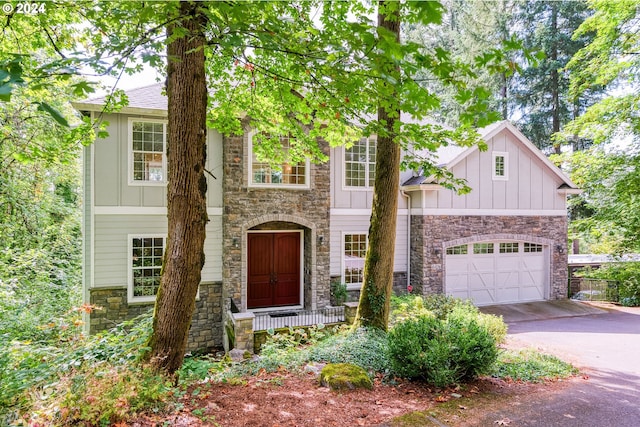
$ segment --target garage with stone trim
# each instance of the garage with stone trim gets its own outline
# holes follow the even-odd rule
[[[447,247],[445,251],[445,272],[444,290],[447,295],[463,299],[468,299],[478,306],[486,305],[538,301],[548,299],[549,279],[550,275],[549,246],[528,241],[502,241],[494,240],[468,243]]]

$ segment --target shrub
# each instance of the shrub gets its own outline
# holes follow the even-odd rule
[[[428,316],[421,316],[403,321],[394,327],[389,333],[389,355],[393,372],[402,377],[413,379],[420,379],[439,387],[443,387],[476,377],[489,371],[498,356],[496,339],[485,325],[478,320],[484,316],[462,304],[451,309],[444,319]]]
[[[52,416],[52,411],[46,408],[58,407],[63,412],[72,412],[77,404],[65,395],[65,389],[60,384],[78,388],[77,384],[88,384],[94,380],[99,382],[92,385],[99,388],[103,377],[108,384],[114,376],[103,372],[117,372],[119,380],[133,376],[130,372],[139,371],[135,364],[146,351],[146,343],[151,330],[152,315],[149,313],[129,322],[125,322],[110,331],[91,336],[85,339],[81,337],[70,341],[59,341],[57,346],[46,346],[40,343],[20,342],[11,340],[6,336],[0,336],[0,424],[5,425],[7,420],[14,419],[19,412],[38,413],[33,407],[37,405],[41,408],[39,412]],[[129,408],[133,410],[140,406],[137,399],[147,402],[153,399],[155,379],[152,383],[143,384],[151,394],[139,391],[134,387],[135,394],[131,398],[127,397],[126,390],[121,390],[121,395],[100,394],[101,399],[110,399],[111,404],[118,406],[118,397],[126,396],[126,405],[119,408]]]
[[[44,399],[35,400],[30,412],[28,422],[34,425],[41,423],[47,425],[108,425],[127,418],[141,411],[151,408],[160,409],[168,395],[171,386],[166,378],[154,373],[149,369],[131,365],[114,366],[108,363],[99,363],[86,369],[71,372],[49,387]]]
[[[392,307],[390,319],[390,327],[407,319],[411,319],[423,316],[428,316],[443,320],[447,319],[450,314],[458,309],[467,312],[475,317],[477,321],[493,335],[497,343],[503,342],[507,333],[507,327],[501,317],[482,313],[471,302],[440,294],[434,294],[426,297],[410,295],[397,297],[392,297]]]
[[[345,283],[337,282],[331,282],[331,293],[332,301],[333,305],[338,306],[342,305],[347,299],[348,294],[347,291],[347,286]]]

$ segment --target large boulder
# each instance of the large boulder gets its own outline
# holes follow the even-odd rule
[[[319,379],[322,386],[328,387],[333,390],[351,390],[360,388],[373,389],[373,382],[365,370],[358,366],[346,363],[338,363],[336,364],[327,364],[321,371]]]

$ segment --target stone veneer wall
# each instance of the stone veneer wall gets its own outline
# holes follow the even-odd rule
[[[310,164],[310,185],[308,189],[276,188],[258,188],[249,186],[248,165],[251,159],[248,150],[248,127],[244,136],[224,137],[223,212],[223,288],[224,302],[227,307],[231,297],[242,312],[246,310],[247,250],[247,232],[251,229],[304,229],[304,269],[303,280],[305,309],[316,309],[329,305],[330,290],[329,257],[330,168],[328,162],[319,164]],[[320,141],[320,149],[328,156],[329,148],[326,142]]]
[[[411,216],[411,283],[416,291],[426,294],[443,292],[445,242],[449,247],[475,240],[476,236],[484,240],[512,239],[517,240],[526,240],[534,243],[549,244],[551,255],[550,259],[551,285],[549,292],[549,300],[562,299],[567,297],[567,218],[563,216]]]
[[[189,334],[188,351],[204,350],[222,346],[222,283],[201,283],[199,291],[199,295]],[[90,291],[90,303],[103,309],[93,311],[90,315],[90,325],[89,332],[92,334],[103,330],[112,328],[123,321],[132,319],[154,308],[153,303],[145,303],[127,304],[127,288],[95,288]]]

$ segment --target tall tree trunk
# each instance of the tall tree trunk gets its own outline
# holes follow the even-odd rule
[[[155,368],[172,374],[181,366],[185,352],[204,260],[205,227],[208,220],[206,208],[206,179],[204,173],[206,153],[206,116],[207,96],[203,32],[206,19],[199,11],[199,5],[195,2],[180,2],[180,12],[181,20],[167,28],[168,79],[167,83],[168,105],[168,131],[167,144],[168,178],[167,194],[168,200],[168,236],[160,288],[157,295],[150,347],[150,361]],[[178,25],[187,33],[183,36],[174,38]]]
[[[372,213],[368,237],[369,245],[366,253],[363,282],[356,319],[355,326],[369,326],[387,330],[390,299],[392,291],[399,183],[400,161],[400,146],[394,139],[396,122],[400,120],[400,111],[378,107],[378,121],[385,124],[385,133],[377,137],[376,165]],[[389,12],[386,7],[387,1],[379,1],[378,26],[393,32],[399,41],[400,20],[398,11]],[[387,59],[382,68],[382,73],[388,73],[396,79],[400,79],[400,73],[391,60]],[[389,91],[395,90],[389,85]]]
[[[551,75],[552,114],[552,133],[556,133],[560,131],[560,95],[558,65],[558,26],[557,22],[558,16],[558,7],[555,1],[550,2],[551,12],[551,46],[550,59],[552,64]],[[554,143],[554,149],[557,154],[561,154],[561,147],[559,143]]]

